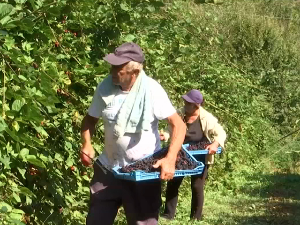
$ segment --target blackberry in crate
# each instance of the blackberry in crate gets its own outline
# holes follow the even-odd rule
[[[134,171],[141,170],[145,172],[153,172],[157,171],[160,172],[160,168],[153,168],[153,165],[160,159],[164,158],[166,155],[168,151],[168,147],[166,147],[155,153],[153,155],[146,158],[142,160],[140,160],[132,164],[122,167],[119,171],[123,173],[129,173]],[[188,156],[185,151],[181,149],[178,154],[177,157],[175,167],[176,170],[191,170],[196,168],[197,167],[197,163],[191,160]]]
[[[187,149],[187,150],[192,151],[199,150],[203,150],[211,143],[207,141],[201,141],[203,142],[199,142],[195,144],[190,144]]]

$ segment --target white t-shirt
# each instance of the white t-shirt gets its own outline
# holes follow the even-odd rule
[[[124,166],[155,152],[161,148],[160,143],[160,139],[158,129],[158,120],[165,119],[177,112],[171,103],[165,91],[159,83],[150,77],[147,77],[147,84],[150,88],[152,109],[153,109],[153,116],[151,120],[151,130],[138,133],[125,133],[121,138],[116,138],[113,133],[114,127],[118,113],[129,92],[125,92],[120,89],[110,104],[106,105],[102,99],[99,92],[99,84],[96,90],[91,104],[88,111],[88,114],[93,117],[98,118],[102,117],[103,119],[105,135],[105,145],[103,153],[99,157],[100,162],[104,165],[111,168],[115,166]]]

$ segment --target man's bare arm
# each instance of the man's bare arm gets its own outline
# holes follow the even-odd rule
[[[99,119],[88,115],[86,115],[83,120],[82,123],[81,130],[81,134],[82,144],[80,156],[83,164],[86,166],[92,165],[91,164],[91,158],[94,158],[95,154],[94,150],[91,143],[91,139],[95,131],[95,128],[97,123]]]
[[[161,165],[161,179],[165,180],[169,180],[173,178],[175,170],[175,165],[177,157],[177,155],[180,150],[184,140],[186,132],[186,126],[180,117],[177,113],[174,113],[173,115],[167,118],[167,120],[172,130],[171,135],[171,140],[168,153],[167,153],[166,157],[158,161],[153,167],[157,168]]]

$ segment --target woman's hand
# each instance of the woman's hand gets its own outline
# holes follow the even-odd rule
[[[209,155],[210,154],[214,155],[217,151],[219,146],[219,143],[216,141],[206,147],[205,149],[209,151]]]
[[[165,134],[163,130],[161,130],[159,136],[160,134],[160,139],[161,141],[165,141],[166,139],[166,138]]]

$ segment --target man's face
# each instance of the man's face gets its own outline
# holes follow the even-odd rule
[[[111,72],[113,84],[123,86],[123,85],[127,85],[131,83],[133,73],[132,72],[128,72],[126,68],[127,63],[125,64],[124,64],[117,66],[112,65],[111,70]]]

